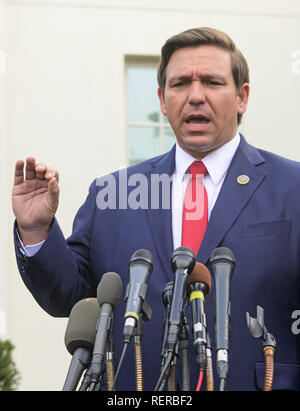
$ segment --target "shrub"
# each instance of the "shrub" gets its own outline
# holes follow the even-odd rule
[[[0,339],[0,391],[15,391],[17,388],[19,383],[20,377],[19,373],[12,358],[12,352],[15,347],[11,343],[9,340],[1,341]]]

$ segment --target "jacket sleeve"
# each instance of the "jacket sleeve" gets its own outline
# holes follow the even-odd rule
[[[62,232],[56,219],[53,220],[52,226],[47,238],[38,252],[33,257],[27,257],[22,253],[20,244],[17,233],[17,224],[15,221],[14,230],[14,236],[15,250],[18,268],[22,278],[25,284],[39,305],[49,314],[56,317],[62,317],[69,316],[70,311],[76,302],[84,298],[96,296],[96,290],[97,286],[95,277],[91,267],[90,256],[90,240],[96,204],[96,181],[90,187],[88,197],[77,213],[73,225],[72,235],[66,240]]]

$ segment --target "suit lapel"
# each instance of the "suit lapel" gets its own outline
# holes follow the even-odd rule
[[[229,168],[217,200],[211,214],[210,218],[204,238],[197,256],[197,260],[205,264],[209,258],[213,250],[219,245],[230,228],[234,223],[261,183],[266,174],[256,166],[264,161],[258,150],[246,143],[245,139],[241,135],[241,141]],[[238,183],[237,178],[242,175],[249,176],[249,181],[246,185]]]

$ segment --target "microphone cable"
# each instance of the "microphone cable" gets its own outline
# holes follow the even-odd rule
[[[206,358],[205,370],[206,386],[206,391],[214,391],[213,369],[212,363],[211,342],[209,334],[207,332],[207,337]],[[204,376],[204,374],[203,370],[200,370],[199,375],[196,391],[200,391],[201,389],[202,384]]]
[[[129,341],[125,341],[123,346],[123,350],[119,361],[115,376],[115,379],[112,387],[112,391],[114,391],[121,367],[129,344]]]
[[[203,371],[202,369],[199,373],[199,377],[198,382],[196,389],[196,391],[200,391],[203,379]]]
[[[169,375],[170,371],[170,366],[173,359],[174,352],[169,352],[164,364],[163,369],[162,367],[161,373],[158,380],[156,385],[154,391],[163,391],[165,385]]]

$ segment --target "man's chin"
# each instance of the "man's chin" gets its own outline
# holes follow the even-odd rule
[[[196,136],[190,137],[184,141],[178,142],[178,143],[183,150],[189,153],[195,157],[201,156],[199,157],[202,158],[206,155],[218,148],[214,146],[209,138],[204,136],[198,136],[200,135]]]

